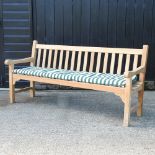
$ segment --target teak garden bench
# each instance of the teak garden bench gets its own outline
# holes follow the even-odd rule
[[[144,89],[144,83],[146,68],[148,52],[148,45],[144,45],[142,49],[113,48],[91,47],[70,46],[60,45],[50,45],[40,44],[39,45],[37,41],[33,41],[32,52],[31,57],[23,59],[15,60],[6,60],[5,64],[9,66],[9,78],[10,100],[11,104],[15,102],[15,92],[21,92],[26,90],[30,90],[30,96],[34,98],[35,92],[35,82],[41,82],[51,84],[55,84],[59,85],[75,87],[84,89],[88,89],[100,91],[112,92],[117,95],[121,98],[124,104],[124,118],[123,125],[128,127],[129,123],[131,110],[131,93],[136,91],[138,94],[138,104],[137,115],[140,116],[142,115],[142,109]],[[26,80],[30,81],[30,87],[22,89],[15,91],[15,83],[19,80]],[[20,64],[23,63],[30,63],[29,67],[21,69],[14,69],[14,64]]]

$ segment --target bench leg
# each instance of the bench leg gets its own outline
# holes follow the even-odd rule
[[[130,116],[130,111],[131,101],[131,97],[127,96],[126,95],[126,99],[124,107],[124,115],[123,126],[128,127],[129,126]]]
[[[12,75],[13,66],[10,65],[9,68],[9,91],[10,103],[14,103],[15,101],[15,84],[13,80],[13,73]]]
[[[130,118],[130,114],[131,100],[131,93],[132,83],[131,78],[127,78],[126,83],[125,93],[124,96],[125,94],[124,99],[124,115],[123,126],[128,127],[129,125]]]
[[[9,91],[10,97],[10,103],[14,103],[15,101],[15,85],[14,84],[9,82],[9,89],[10,93]]]
[[[138,117],[142,116],[142,111],[143,113],[142,109],[143,111],[142,107],[143,109],[143,102],[144,90],[143,89],[139,91],[138,94],[138,105],[137,116],[140,116]]]
[[[30,87],[32,87],[32,89],[30,89],[30,97],[32,97],[32,99],[35,95],[35,82],[31,81],[30,82]]]

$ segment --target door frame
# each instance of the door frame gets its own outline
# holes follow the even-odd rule
[[[3,25],[3,7],[2,3],[3,5],[3,0],[0,0],[0,87],[4,86],[4,74],[3,76],[4,72],[4,61],[3,63],[4,59],[4,54],[3,56],[4,51],[3,53],[4,40]]]

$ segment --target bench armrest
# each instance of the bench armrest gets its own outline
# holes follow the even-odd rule
[[[9,59],[5,60],[5,64],[7,65],[11,65],[24,63],[33,62],[34,60],[34,58],[33,57],[29,57],[27,58],[14,60]]]
[[[145,67],[143,66],[141,66],[132,71],[128,71],[124,73],[124,75],[126,78],[130,78],[135,75],[142,73],[146,72],[145,71]]]

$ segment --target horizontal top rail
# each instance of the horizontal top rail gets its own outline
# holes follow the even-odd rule
[[[94,52],[109,53],[116,53],[129,54],[133,54],[142,55],[143,51],[143,49],[126,48],[115,48],[99,47],[94,47],[78,46],[74,46],[58,45],[49,45],[41,44],[37,44],[36,47],[38,49],[45,49],[50,50],[48,49],[59,50],[74,51],[87,51]]]

